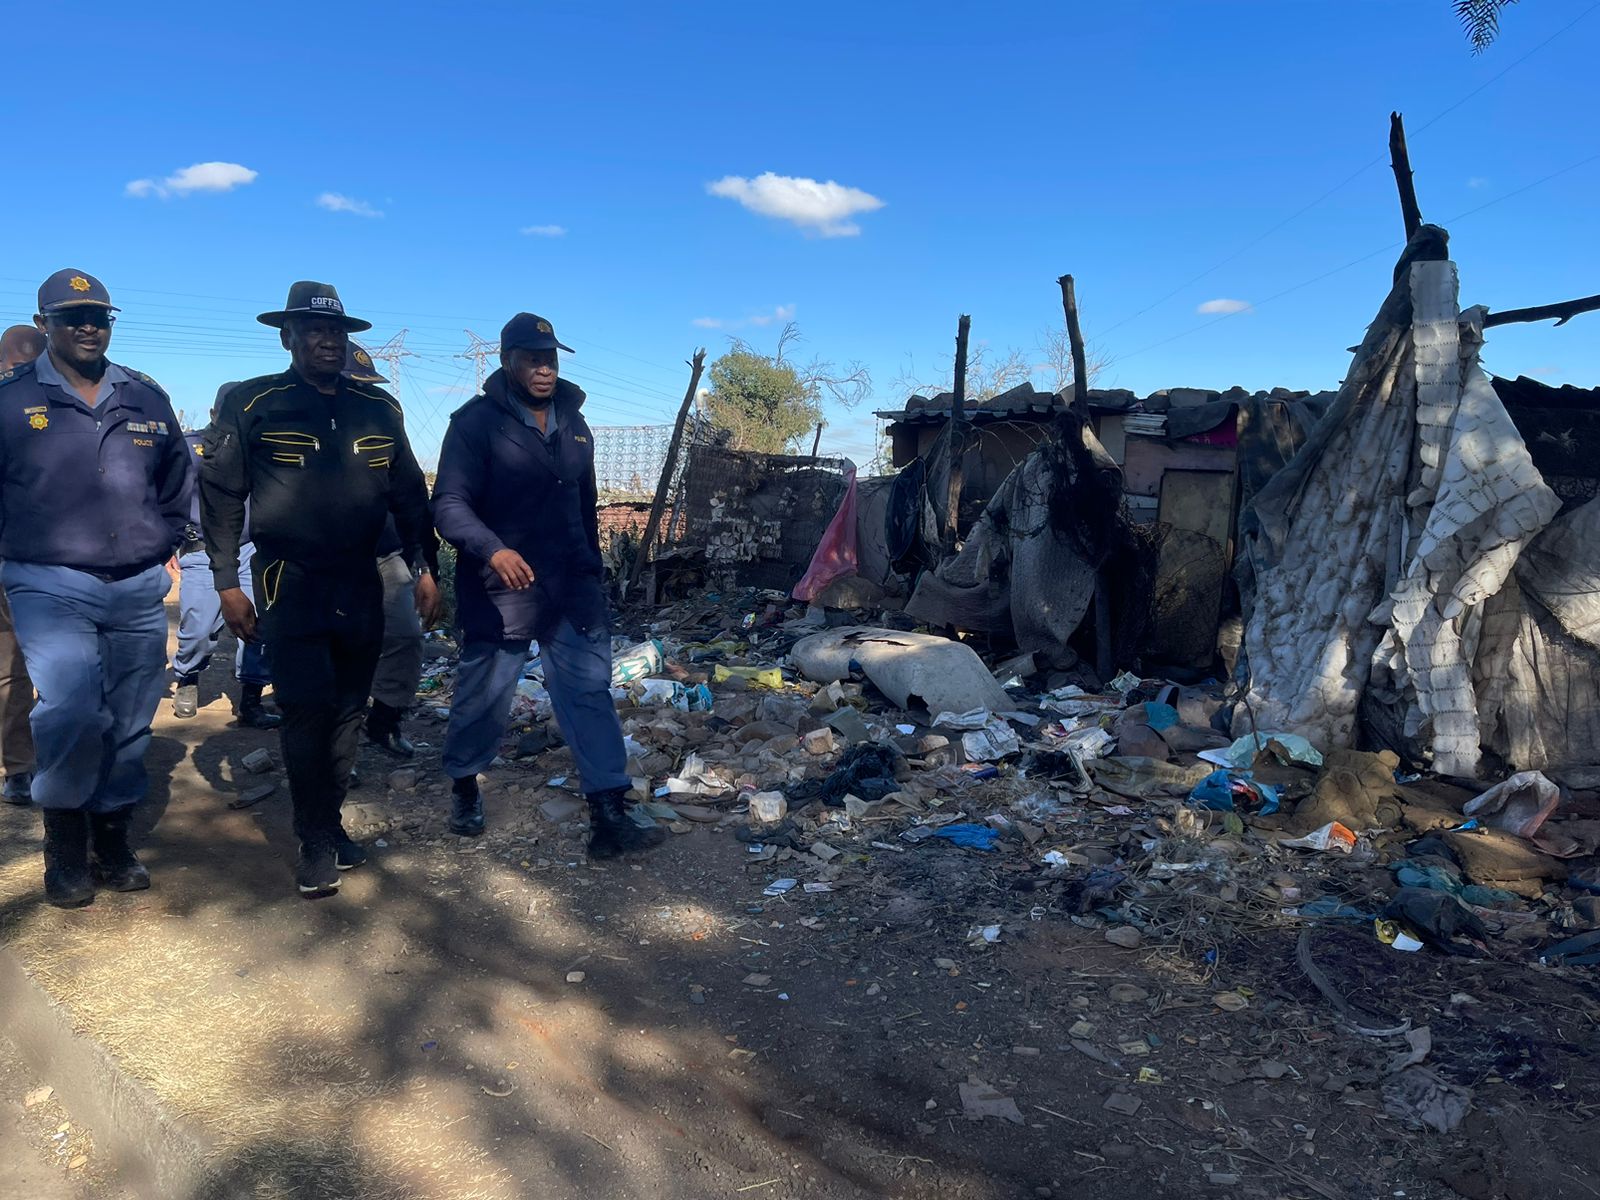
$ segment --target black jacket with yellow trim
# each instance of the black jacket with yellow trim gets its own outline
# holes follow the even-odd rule
[[[399,404],[381,388],[340,378],[334,395],[321,393],[292,370],[241,383],[224,398],[203,451],[200,483],[202,526],[217,589],[238,587],[238,554],[245,521],[245,500],[250,500],[250,523],[259,561],[283,560],[323,570],[373,570],[387,517],[392,513],[407,561],[420,565],[423,545],[433,535],[425,480],[409,445]]]

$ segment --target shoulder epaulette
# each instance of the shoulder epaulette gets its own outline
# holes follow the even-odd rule
[[[135,369],[120,364],[116,364],[131,377],[153,389],[170,402],[170,397],[163,387],[149,375]]]
[[[22,379],[32,376],[34,372],[32,363],[25,363],[0,374],[0,386],[4,386]]]

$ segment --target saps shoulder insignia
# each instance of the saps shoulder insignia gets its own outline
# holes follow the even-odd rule
[[[48,416],[44,413],[40,412],[35,412],[28,417],[28,423],[29,427],[37,431],[43,430],[48,428],[49,422]]]

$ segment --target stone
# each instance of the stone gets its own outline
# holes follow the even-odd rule
[[[1576,898],[1573,902],[1573,910],[1579,921],[1583,923],[1586,928],[1592,929],[1600,926],[1600,896],[1594,895],[1583,895]]]
[[[847,706],[838,709],[825,718],[824,725],[854,743],[862,743],[871,740],[871,734],[862,716],[855,708]]]
[[[781,757],[793,752],[800,744],[800,738],[792,733],[770,739],[764,746],[764,750],[772,756]]]
[[[783,793],[778,791],[766,791],[753,794],[749,802],[749,815],[752,823],[773,824],[783,820],[788,811],[787,800]]]
[[[395,770],[390,773],[387,781],[390,788],[397,791],[410,791],[415,788],[418,777],[417,769],[408,767]]]
[[[833,729],[824,727],[807,733],[802,740],[807,753],[819,756],[832,752],[836,745]]]
[[[1107,929],[1104,936],[1106,941],[1117,946],[1130,949],[1138,947],[1142,940],[1142,935],[1137,928],[1125,925],[1112,927]]]
[[[839,709],[844,700],[843,688],[840,682],[836,681],[828,684],[818,690],[811,700],[811,710],[816,713],[831,713]]]

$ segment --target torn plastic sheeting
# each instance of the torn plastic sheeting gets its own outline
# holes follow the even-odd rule
[[[806,573],[793,589],[792,597],[809,603],[837,579],[858,573],[857,511],[858,497],[855,468],[851,464],[846,475],[846,488],[839,507],[820,539]]]
[[[994,717],[984,728],[962,734],[962,745],[965,758],[970,762],[995,762],[1021,751],[1021,742],[1016,733],[1002,720]]]
[[[1499,829],[1530,840],[1560,804],[1561,797],[1560,788],[1538,771],[1526,771],[1513,775],[1464,805],[1462,811],[1464,816],[1480,818],[1489,827]]]
[[[1277,812],[1280,805],[1280,798],[1276,789],[1269,785],[1255,782],[1249,772],[1219,770],[1207,775],[1190,793],[1189,800],[1200,807],[1214,811],[1233,812],[1239,809],[1238,798],[1248,798],[1255,803],[1255,815],[1267,816]]]
[[[1295,839],[1281,841],[1277,844],[1282,847],[1313,850],[1318,852],[1335,851],[1343,853],[1351,853],[1356,845],[1356,835],[1345,826],[1336,821],[1330,822],[1309,834]]]
[[[1323,755],[1304,737],[1294,734],[1274,732],[1258,733],[1243,735],[1225,749],[1201,752],[1199,757],[1218,766],[1246,769],[1252,766],[1258,753],[1265,751],[1275,742],[1284,753],[1276,756],[1287,762],[1312,767],[1322,767]]]
[[[943,727],[961,730],[976,730],[984,728],[992,720],[993,715],[988,709],[978,708],[961,713],[941,712],[935,717],[931,725],[936,728]]]
[[[967,823],[959,823],[945,826],[933,832],[932,837],[949,841],[958,846],[983,851],[992,850],[998,841],[999,833],[989,826]]]
[[[667,706],[683,711],[712,711],[714,699],[710,690],[703,682],[692,687],[672,680],[662,679],[639,679],[620,689],[623,698],[630,700],[638,707],[650,707]]]
[[[1016,707],[970,646],[937,636],[853,625],[812,635],[795,644],[789,655],[790,663],[813,682],[826,683],[848,679],[852,661],[900,708],[909,708],[915,699],[933,713],[963,713],[978,707],[1000,712]]]
[[[1451,1084],[1431,1068],[1418,1065],[1408,1067],[1386,1081],[1382,1088],[1385,1108],[1389,1113],[1415,1126],[1428,1128],[1440,1133],[1448,1133],[1456,1129],[1471,1111],[1473,1098],[1471,1089]]]

